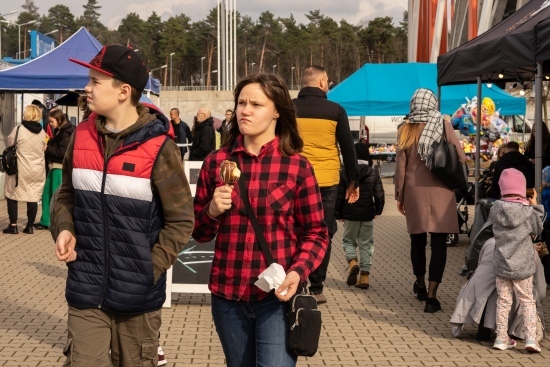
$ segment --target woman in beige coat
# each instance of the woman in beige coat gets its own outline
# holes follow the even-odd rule
[[[426,301],[425,312],[432,313],[442,309],[436,297],[438,287],[444,272],[446,260],[446,238],[448,233],[458,233],[458,223],[455,194],[440,181],[426,166],[433,152],[433,143],[441,140],[445,123],[446,140],[456,146],[461,164],[465,162],[466,157],[450,123],[443,120],[442,116],[437,110],[437,100],[433,92],[427,89],[417,89],[411,100],[410,122],[400,128],[399,133],[396,159],[395,190],[398,211],[406,217],[407,229],[411,239],[411,260],[416,281],[413,286],[413,290],[419,300]],[[425,286],[426,260],[425,248],[427,241],[427,233],[431,233],[431,255],[429,267],[429,288]]]
[[[34,105],[30,105],[24,108],[22,125],[14,128],[8,138],[8,146],[13,145],[18,128],[19,130],[16,143],[17,151],[17,161],[18,173],[15,175],[6,176],[5,187],[5,195],[7,199],[7,205],[10,224],[7,228],[2,231],[6,234],[18,234],[17,222],[19,201],[27,202],[27,224],[23,232],[29,234],[33,234],[33,225],[37,214],[38,202],[40,200],[45,181],[45,171],[44,150],[46,146],[45,134],[39,122],[42,117],[40,109]]]

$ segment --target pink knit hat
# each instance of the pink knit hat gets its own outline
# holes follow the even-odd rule
[[[502,171],[502,173],[499,179],[499,185],[501,193],[501,200],[511,202],[516,202],[525,204],[529,204],[525,197],[526,195],[526,180],[524,175],[518,170],[513,168],[509,168]],[[506,195],[519,195],[512,197],[503,197]]]

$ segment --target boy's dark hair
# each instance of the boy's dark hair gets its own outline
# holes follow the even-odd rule
[[[369,149],[367,144],[363,143],[356,143],[355,146],[356,155],[358,160],[369,161],[371,160]]]
[[[45,108],[44,104],[40,101],[36,99],[35,99],[30,103],[33,105],[35,105],[41,109],[44,109]]]
[[[131,89],[131,95],[130,100],[133,106],[137,106],[140,100],[142,94],[141,91],[137,90],[137,89],[130,85]],[[129,84],[114,78],[113,77],[112,86],[116,88],[121,86],[124,84]]]
[[[514,141],[511,141],[506,144],[506,152],[513,152],[511,151],[519,152],[520,148],[520,147],[518,143]]]

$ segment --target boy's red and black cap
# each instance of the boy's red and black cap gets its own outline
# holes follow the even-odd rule
[[[100,51],[89,63],[71,58],[69,60],[86,67],[96,70],[130,85],[140,91],[145,89],[149,76],[146,65],[138,54],[130,48],[120,45],[105,45]]]

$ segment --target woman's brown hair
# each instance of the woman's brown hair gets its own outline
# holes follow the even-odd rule
[[[303,141],[299,134],[295,109],[287,87],[284,81],[277,76],[272,74],[264,74],[260,73],[246,77],[239,82],[234,91],[234,106],[233,111],[237,110],[239,96],[243,88],[250,84],[258,84],[267,97],[273,102],[279,115],[276,122],[275,135],[279,137],[279,151],[284,156],[288,156],[302,151],[303,147]],[[233,113],[230,121],[231,127],[224,136],[222,143],[222,147],[231,147],[241,133],[238,125],[236,113]]]
[[[55,119],[57,122],[59,126],[59,128],[67,123],[67,121],[64,113],[60,110],[54,110],[49,113],[49,117]]]

